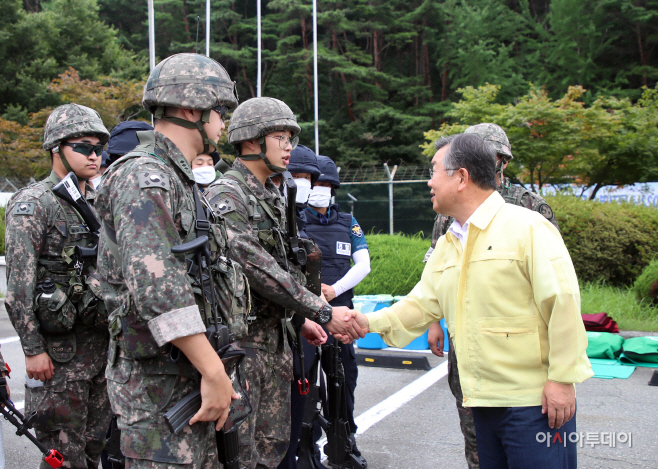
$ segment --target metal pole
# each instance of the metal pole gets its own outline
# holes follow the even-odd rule
[[[317,47],[317,0],[313,0],[313,58],[314,62],[313,66],[314,72],[314,108],[315,130],[315,150],[316,154],[319,154],[319,110],[318,87],[318,63],[317,58],[318,54]]]
[[[261,72],[262,68],[261,53],[261,0],[257,0],[257,97],[261,97],[262,93]]]
[[[206,56],[209,57],[210,55],[210,19],[211,21],[210,14],[210,0],[206,0]]]
[[[150,72],[155,68],[155,43],[154,20],[154,7],[153,0],[148,0],[148,12],[149,34],[149,54]]]
[[[391,172],[387,164],[388,163],[384,163],[384,168],[386,173],[389,180],[388,184],[389,202],[389,234],[392,235],[394,234],[394,216],[393,193],[393,181],[396,171],[398,167],[396,164]]]

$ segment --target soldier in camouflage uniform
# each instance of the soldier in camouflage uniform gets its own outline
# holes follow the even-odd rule
[[[346,315],[352,316],[348,307],[332,308],[322,299],[304,288],[304,276],[285,260],[289,247],[286,238],[285,200],[269,178],[273,173],[285,171],[292,150],[296,145],[300,129],[295,116],[286,104],[273,98],[253,98],[241,104],[232,115],[229,131],[229,142],[237,148],[238,156],[231,170],[207,189],[206,197],[213,209],[226,218],[231,258],[241,263],[249,281],[253,298],[252,317],[247,336],[238,342],[248,352],[243,364],[244,375],[249,384],[250,399],[253,409],[247,424],[240,427],[240,464],[247,468],[276,468],[287,450],[290,434],[290,381],[293,377],[292,354],[285,332],[290,323],[286,320],[295,312],[307,318],[302,329],[303,337],[312,338],[320,334],[317,323],[326,325],[329,331],[357,338],[361,331],[351,321],[345,322]]]
[[[10,201],[6,210],[7,295],[6,308],[13,325],[19,335],[26,358],[26,415],[38,410],[39,417],[35,425],[37,438],[47,447],[58,449],[64,457],[65,467],[85,469],[97,466],[111,415],[104,376],[108,338],[105,308],[102,300],[95,257],[77,265],[73,254],[76,247],[94,247],[97,241],[75,209],[52,192],[52,188],[72,170],[78,177],[82,194],[91,205],[96,195],[88,180],[94,176],[101,163],[102,146],[108,141],[109,134],[96,110],[75,104],[68,104],[56,108],[50,115],[45,126],[43,149],[51,152],[53,169],[48,178],[18,191]],[[42,461],[41,468],[50,467]]]
[[[221,361],[205,335],[206,328],[205,315],[197,306],[184,256],[171,254],[172,247],[194,240],[197,236],[196,230],[207,229],[207,223],[197,223],[195,183],[190,164],[197,155],[214,149],[224,127],[224,114],[237,105],[235,86],[225,69],[214,60],[197,54],[177,54],[162,61],[153,69],[144,89],[143,106],[157,118],[154,131],[137,132],[140,145],[109,166],[99,192],[97,205],[103,224],[98,263],[103,273],[101,282],[109,313],[110,341],[107,372],[109,399],[122,434],[120,444],[128,468],[162,468],[181,467],[196,469],[218,467],[214,428],[220,429],[226,419],[231,399],[237,398]],[[201,389],[202,407],[180,434],[172,434],[162,415],[188,394]],[[173,345],[185,355],[176,362],[171,359]]]
[[[540,213],[559,229],[555,216],[552,210],[542,197],[520,186],[513,185],[503,175],[503,171],[513,157],[509,141],[503,129],[495,124],[483,123],[468,128],[464,133],[475,133],[493,145],[497,153],[497,190],[502,195],[506,202],[521,206]],[[449,386],[455,398],[460,420],[460,425],[465,441],[465,454],[469,469],[475,469],[479,468],[476,437],[472,409],[463,406],[463,397],[460,383],[456,356],[451,338],[449,338],[448,364],[449,368]],[[436,217],[433,229],[431,246],[425,256],[425,263],[433,251],[438,239],[447,232],[454,219],[440,214]],[[438,342],[441,346],[444,340],[443,331],[438,322],[430,326],[428,341],[434,354],[443,356],[442,348],[437,347]]]

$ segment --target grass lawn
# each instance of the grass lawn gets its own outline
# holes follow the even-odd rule
[[[658,331],[658,307],[653,307],[637,300],[634,293],[630,289],[623,287],[612,287],[600,282],[584,284],[581,288],[581,311],[584,315],[605,312],[617,322],[621,330],[652,331]]]

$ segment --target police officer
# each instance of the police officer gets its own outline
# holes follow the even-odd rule
[[[153,127],[146,122],[140,121],[124,121],[116,125],[111,131],[107,151],[110,156],[110,164],[134,149],[139,143],[136,133],[137,131],[153,130]]]
[[[206,319],[197,306],[184,256],[171,254],[172,247],[191,241],[208,228],[199,218],[195,208],[198,195],[190,165],[198,154],[213,151],[224,127],[223,119],[227,111],[236,106],[235,85],[223,67],[212,59],[196,54],[176,54],[160,62],[152,71],[144,88],[143,106],[156,117],[155,131],[137,132],[140,145],[110,166],[100,187],[98,206],[102,215],[103,231],[99,253],[99,263],[103,271],[102,285],[108,306],[110,335],[107,376],[110,399],[121,433],[120,447],[129,468],[168,468],[179,465],[196,469],[218,465],[214,429],[220,429],[227,416],[231,399],[237,396],[218,356],[205,335]],[[201,390],[202,407],[182,432],[175,436],[166,425],[162,415],[188,394]],[[175,362],[169,357],[176,356],[174,345],[184,356]]]
[[[51,189],[72,170],[78,178],[80,191],[90,204],[97,195],[87,181],[97,173],[101,160],[101,151],[110,136],[97,112],[87,107],[75,104],[67,104],[54,109],[45,125],[43,148],[51,153],[52,171],[48,177],[17,192],[7,206],[6,244],[8,289],[6,301],[7,312],[20,338],[26,358],[26,415],[36,411],[40,414],[35,424],[37,438],[47,447],[57,447],[71,468],[97,467],[105,433],[111,416],[104,377],[108,339],[106,316],[95,259],[75,260],[75,247],[95,247],[96,239],[73,206],[56,196]],[[50,467],[42,461],[41,468]]]
[[[229,128],[229,142],[236,147],[237,157],[231,170],[207,189],[206,197],[215,211],[225,217],[228,232],[231,258],[241,264],[249,281],[253,298],[252,319],[247,336],[238,341],[248,354],[243,363],[243,374],[248,382],[253,411],[246,425],[240,426],[240,463],[247,468],[276,468],[287,450],[290,431],[290,382],[292,378],[292,354],[284,333],[286,321],[294,312],[314,321],[305,320],[301,334],[308,339],[322,335],[317,323],[326,325],[329,331],[357,338],[362,332],[354,326],[349,308],[333,308],[304,287],[305,277],[286,259],[290,245],[284,237],[287,229],[284,198],[269,178],[273,173],[286,171],[291,151],[297,144],[297,136],[301,130],[291,109],[280,100],[263,97],[251,99],[241,104],[233,113]]]
[[[336,166],[332,159],[326,156],[317,155],[318,163],[321,173],[310,194],[306,210],[306,231],[309,237],[315,240],[322,252],[322,290],[326,298],[332,306],[346,306],[353,309],[354,287],[365,278],[370,271],[370,259],[367,243],[363,232],[357,221],[351,214],[341,212],[338,204],[330,205],[331,198],[340,186],[339,178]],[[342,360],[346,382],[347,418],[352,433],[356,433],[357,427],[354,421],[354,394],[357,382],[358,374],[354,345],[351,343],[342,345]],[[355,446],[353,453],[357,456],[362,456]]]
[[[482,123],[468,128],[464,133],[473,133],[478,135],[489,143],[495,148],[497,155],[496,175],[497,191],[502,195],[506,202],[521,206],[540,213],[559,229],[554,213],[550,207],[542,197],[520,186],[511,184],[509,180],[503,176],[503,171],[513,157],[510,144],[506,134],[499,125],[488,123]],[[460,419],[460,425],[465,441],[465,455],[469,469],[479,469],[479,462],[474,422],[471,408],[462,406],[463,398],[459,376],[456,356],[451,338],[449,338],[448,362],[449,366],[449,386],[456,399],[456,404]],[[450,217],[439,214],[435,220],[432,236],[432,243],[425,257],[425,263],[432,253],[438,239],[445,234],[454,220]],[[428,339],[432,352],[438,356],[443,356],[444,333],[439,323],[430,325]]]

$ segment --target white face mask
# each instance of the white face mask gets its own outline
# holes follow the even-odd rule
[[[308,200],[309,196],[311,192],[311,182],[306,179],[300,178],[295,180],[297,187],[296,198],[296,202],[302,204],[306,204]]]
[[[216,177],[216,172],[214,166],[205,166],[192,169],[194,176],[195,180],[198,184],[205,185],[212,183]]]
[[[330,203],[331,195],[331,188],[322,186],[315,186],[311,191],[308,201],[308,204],[313,207],[329,207]]]
[[[94,178],[89,180],[89,181],[94,189],[97,189],[101,181],[101,176],[99,176]]]

